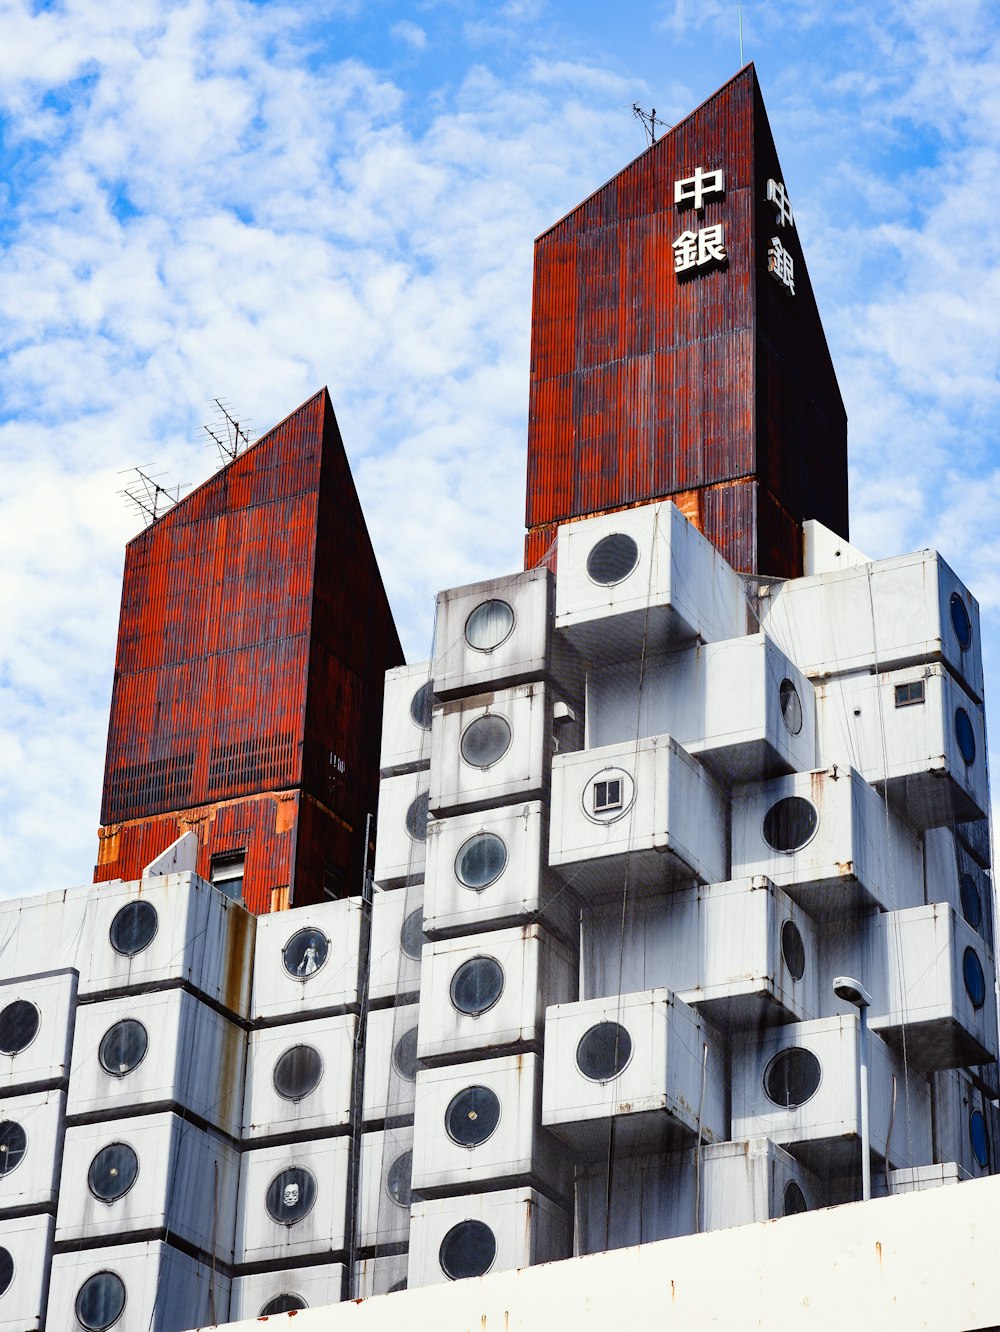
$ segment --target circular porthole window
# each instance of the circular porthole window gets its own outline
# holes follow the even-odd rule
[[[259,1311],[258,1317],[265,1317],[277,1314],[295,1312],[307,1309],[309,1307],[304,1299],[300,1295],[289,1292],[285,1292],[273,1297],[264,1304]]]
[[[495,714],[486,714],[471,722],[462,735],[460,747],[463,759],[471,766],[486,770],[499,761],[510,747],[512,735],[510,726],[505,717]]]
[[[14,1274],[14,1264],[13,1257],[7,1248],[0,1246],[0,1297],[4,1294],[10,1285]]]
[[[781,951],[788,972],[795,981],[801,980],[804,974],[806,961],[804,944],[800,931],[792,920],[787,920],[782,924],[781,935]]]
[[[123,1019],[112,1026],[105,1034],[100,1043],[98,1054],[100,1065],[110,1074],[117,1077],[124,1077],[136,1068],[146,1055],[148,1047],[148,1036],[145,1027],[136,1019]]]
[[[0,1121],[0,1178],[6,1177],[18,1166],[26,1153],[27,1143],[25,1130],[20,1123],[12,1120]]]
[[[783,1215],[787,1217],[808,1211],[808,1205],[802,1189],[796,1181],[792,1180],[786,1184],[783,1194]]]
[[[273,1177],[268,1186],[265,1197],[265,1207],[272,1219],[279,1224],[290,1226],[302,1220],[311,1210],[315,1203],[317,1191],[316,1179],[310,1171],[302,1167],[288,1167]]]
[[[632,1051],[632,1042],[629,1033],[621,1024],[611,1021],[603,1021],[590,1028],[582,1037],[576,1050],[576,1063],[581,1073],[589,1079],[598,1082],[607,1082],[620,1075],[629,1062]]]
[[[296,1102],[313,1092],[322,1080],[324,1069],[323,1060],[318,1050],[307,1044],[297,1044],[284,1051],[275,1063],[272,1076],[272,1083],[277,1094],[285,1100]]]
[[[482,956],[469,959],[460,965],[452,977],[450,988],[451,1003],[459,1013],[475,1017],[479,1016],[494,1006],[501,996],[504,986],[504,972],[498,961],[491,957]]]
[[[803,723],[803,715],[801,701],[797,690],[793,682],[785,677],[781,682],[779,689],[779,699],[781,715],[787,730],[793,735],[798,735],[801,731]]]
[[[966,990],[972,1004],[975,1009],[981,1008],[985,1002],[986,992],[986,983],[983,968],[977,953],[973,947],[969,946],[965,950],[963,958],[963,977]]]
[[[89,1277],[80,1288],[76,1296],[75,1309],[77,1320],[89,1332],[106,1332],[121,1316],[124,1311],[126,1302],[126,1287],[120,1276],[112,1271],[100,1271]]]
[[[622,768],[609,766],[588,777],[581,794],[581,810],[590,821],[600,824],[611,824],[624,817],[632,807],[635,795],[635,786],[631,774]]]
[[[418,795],[410,805],[405,816],[405,829],[408,836],[413,840],[419,842],[426,842],[429,811],[429,793],[425,791]]]
[[[625,533],[614,533],[600,540],[591,550],[587,558],[586,569],[589,578],[595,583],[602,586],[612,586],[621,582],[634,571],[639,561],[639,548],[634,539]]]
[[[17,1054],[29,1046],[37,1034],[40,1024],[40,1013],[36,1006],[28,1000],[18,999],[5,1006],[0,1013],[0,1052],[9,1055]]]
[[[411,700],[410,707],[410,716],[415,725],[424,730],[431,729],[434,697],[433,688],[433,682],[428,681],[418,689]]]
[[[95,1197],[107,1203],[112,1203],[126,1194],[132,1187],[137,1177],[139,1168],[137,1154],[130,1145],[123,1143],[112,1143],[101,1149],[94,1157],[88,1170],[88,1185]]]
[[[482,1276],[491,1268],[496,1256],[496,1241],[492,1230],[482,1221],[470,1219],[460,1223],[449,1230],[442,1241],[439,1252],[439,1262],[442,1270],[449,1279],[454,1280]]]
[[[414,1027],[402,1034],[396,1044],[393,1054],[393,1063],[397,1073],[405,1080],[414,1082],[417,1069],[417,1028]]]
[[[973,875],[967,872],[960,876],[960,898],[963,915],[967,923],[978,931],[982,922],[982,901],[979,888]]]
[[[288,940],[282,951],[282,960],[285,971],[288,975],[300,980],[307,980],[320,970],[328,958],[330,941],[322,932],[314,928],[306,928],[298,931]]]
[[[814,805],[804,797],[790,796],[781,799],[769,808],[764,817],[762,831],[764,840],[773,850],[789,854],[799,850],[809,843],[818,828],[818,814]]]
[[[466,887],[480,892],[498,879],[505,869],[507,861],[507,847],[498,835],[483,832],[469,839],[459,850],[455,864],[456,877]]]
[[[794,1109],[808,1101],[818,1089],[821,1079],[821,1065],[812,1051],[796,1047],[791,1047],[778,1052],[770,1061],[764,1073],[763,1082],[764,1092],[773,1103],[787,1109]]]
[[[956,591],[950,597],[950,615],[955,634],[960,646],[963,651],[970,647],[972,640],[972,627],[971,620],[963,599]]]
[[[468,617],[465,627],[465,638],[470,647],[481,652],[491,652],[505,641],[513,631],[515,619],[513,610],[508,603],[498,599],[492,599],[478,605]]]
[[[424,941],[423,924],[423,907],[418,907],[407,915],[403,923],[400,933],[400,947],[405,956],[413,960],[420,960]]]
[[[501,1108],[500,1100],[492,1089],[482,1086],[472,1086],[464,1089],[455,1096],[449,1104],[445,1113],[445,1125],[448,1135],[456,1144],[470,1148],[480,1145],[490,1137],[499,1123]]]
[[[970,717],[964,708],[959,707],[955,713],[955,733],[961,755],[966,765],[970,766],[974,763],[976,755],[976,746],[975,735]]]
[[[386,1176],[386,1191],[392,1202],[401,1207],[410,1207],[411,1197],[412,1151],[405,1151],[395,1158],[388,1170]]]
[[[125,904],[116,914],[110,926],[109,937],[113,949],[121,955],[131,957],[146,949],[155,937],[158,927],[158,916],[155,908],[148,900],[140,899]]]
[[[980,1168],[985,1169],[989,1167],[989,1148],[985,1118],[979,1109],[975,1109],[970,1113],[969,1124],[970,1142],[974,1156]]]

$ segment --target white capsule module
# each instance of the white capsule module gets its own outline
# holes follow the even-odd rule
[[[230,1319],[251,1321],[283,1313],[323,1307],[338,1303],[344,1298],[345,1265],[341,1263],[322,1263],[317,1265],[292,1268],[235,1277],[232,1284]]]
[[[244,1091],[246,1044],[243,1029],[206,1004],[180,989],[147,995],[139,1005],[133,996],[79,1006],[66,1114],[117,1119],[130,1112],[174,1106],[198,1116],[234,1140],[240,1137]]]
[[[425,942],[422,884],[414,884],[404,889],[376,890],[373,897],[368,985],[368,1001],[375,1003],[418,994],[421,986],[421,951]]]
[[[164,875],[133,882],[105,884],[95,893],[88,911],[86,961],[82,967],[79,990],[81,999],[141,987],[142,991],[183,982],[243,1020],[249,1013],[256,918],[207,882],[192,873]]]
[[[734,790],[732,806],[732,876],[766,875],[813,916],[842,915],[864,906],[891,910],[919,904],[923,899],[923,871],[917,834],[888,810],[876,791],[852,768],[837,768],[793,775]]]
[[[395,1254],[380,1254],[357,1261],[354,1268],[354,1283],[353,1298],[364,1299],[374,1295],[382,1295],[404,1291],[407,1287],[408,1251]]]
[[[911,824],[924,829],[985,817],[989,802],[983,705],[974,702],[944,666],[936,663],[883,673],[845,676],[817,683],[816,693],[820,751],[823,764],[851,763],[869,783],[884,791]]]
[[[0,1214],[54,1208],[59,1190],[59,1175],[62,1159],[66,1096],[63,1090],[50,1089],[21,1095],[4,1094],[0,1102]]]
[[[359,1001],[359,949],[361,934],[362,906],[360,898],[345,898],[258,917],[251,1016],[256,1023],[267,1024],[312,1018],[353,1008]]]
[[[930,1189],[963,1182],[965,1176],[960,1166],[953,1161],[930,1165],[890,1170],[889,1191],[891,1195],[925,1191]]]
[[[115,1332],[170,1332],[216,1324],[229,1316],[231,1279],[208,1262],[198,1261],[161,1240],[65,1252],[53,1256],[45,1328],[76,1331],[87,1328],[113,1328]],[[118,1316],[108,1321],[118,1309]]]
[[[726,1057],[724,1042],[692,1008],[663,988],[643,992],[557,1006],[547,1010],[542,1123],[559,1137],[581,1150],[606,1150],[613,1127],[616,1144],[622,1147],[671,1141],[679,1146],[697,1134],[704,1143],[728,1138],[725,1097]]]
[[[54,1220],[50,1215],[0,1217],[0,1332],[36,1332],[46,1326],[46,1299],[52,1255]],[[60,1326],[58,1322],[49,1322],[47,1326],[52,1330]],[[67,1321],[63,1326],[69,1328],[74,1325]]]
[[[437,1283],[517,1269],[567,1258],[572,1250],[572,1227],[568,1213],[532,1188],[518,1188],[454,1198],[440,1198],[413,1205],[407,1286],[412,1289]]]
[[[409,1234],[413,1147],[413,1126],[401,1126],[393,1129],[364,1133],[362,1137],[360,1202],[357,1226],[357,1243],[360,1248],[376,1250],[389,1246],[407,1243]]]
[[[632,891],[651,891],[669,886],[679,880],[724,881],[730,877],[727,848],[728,810],[726,797],[709,773],[669,736],[661,735],[625,744],[557,756],[552,765],[552,810],[549,841],[549,864],[573,886],[588,896],[622,893],[625,873]]]
[[[380,762],[380,770],[383,777],[424,769],[429,765],[432,711],[434,699],[434,683],[429,662],[397,667],[386,672],[385,677]]]
[[[539,1056],[527,1054],[419,1071],[417,1109],[414,1122],[413,1189],[420,1197],[521,1185],[539,1188],[549,1196],[568,1197],[572,1189],[567,1154],[540,1125],[542,1070]]]
[[[557,537],[556,629],[585,657],[594,663],[635,655],[644,648],[659,652],[678,642],[698,638],[707,643],[737,637],[747,631],[747,610],[742,586],[734,570],[672,503],[665,501],[561,525]]]
[[[284,1135],[312,1136],[320,1132],[350,1127],[355,1038],[357,1019],[354,1014],[343,1014],[252,1031],[248,1037],[247,1068],[243,1113],[243,1140],[255,1142]]]
[[[413,1117],[417,1063],[417,1038],[418,1004],[410,1004],[372,1011],[368,1016],[366,1032],[363,1107],[364,1123],[371,1124]]]
[[[348,1138],[340,1137],[255,1149],[243,1152],[236,1238],[236,1263],[255,1264],[322,1254],[335,1254],[346,1252],[345,1224],[350,1147]]]
[[[434,821],[429,830],[427,877],[424,890],[424,930],[430,938],[477,932],[540,920],[569,940],[578,938],[578,897],[550,872],[545,862],[545,846],[548,834],[548,811],[541,802],[536,801]]]
[[[859,670],[887,671],[917,663],[943,661],[979,702],[983,700],[983,676],[978,603],[936,551],[926,550],[772,585],[760,625],[811,678]]]
[[[5,1093],[64,1082],[69,1073],[74,1034],[78,972],[70,970],[26,976],[0,984],[0,1091]]]
[[[756,1042],[734,1042],[732,1049],[732,1139],[767,1136],[820,1174],[860,1171],[860,1107],[858,1087],[858,1017],[836,1017],[792,1024],[760,1033]],[[868,1072],[871,1150],[876,1157],[889,1159],[890,1166],[908,1166],[930,1159],[930,1094],[925,1078],[905,1075],[883,1040],[872,1031],[868,1033]]]
[[[56,1242],[71,1245],[98,1238],[126,1242],[157,1231],[214,1256],[222,1263],[232,1264],[240,1167],[239,1148],[168,1112],[69,1127],[66,1133],[57,1215]]]
[[[86,956],[86,919],[88,907],[96,894],[94,885],[0,901],[0,980],[24,977],[41,971],[80,970]]]
[[[488,689],[502,689],[546,678],[575,697],[581,693],[583,675],[581,664],[567,642],[551,633],[555,609],[555,578],[547,568],[540,567],[438,593],[433,667],[436,693],[444,700]]]
[[[495,1056],[512,1050],[542,1052],[546,1007],[576,999],[578,991],[576,955],[538,923],[433,943],[424,949],[425,999],[420,1006],[418,1057],[423,1063],[442,1063]]]
[[[995,1104],[965,1070],[954,1069],[931,1074],[934,1110],[933,1125],[933,1160],[956,1163],[963,1179],[984,1177],[996,1173],[1000,1160],[1000,1121]]]
[[[475,695],[438,705],[434,713],[429,797],[430,809],[436,818],[473,809],[482,809],[540,798],[548,791],[550,759],[553,749],[555,695],[546,683],[536,683]],[[580,719],[559,726],[559,747],[575,748],[583,741]]]
[[[396,888],[421,881],[424,877],[427,838],[429,829],[428,796],[429,774],[426,769],[382,778],[379,787],[377,835],[374,868],[374,881],[383,888]]]

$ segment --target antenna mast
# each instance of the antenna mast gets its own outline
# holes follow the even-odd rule
[[[227,401],[216,398],[212,400],[218,409],[219,415],[211,425],[206,424],[203,428],[218,451],[221,467],[231,462],[252,443],[251,435],[244,425],[235,419],[229,410]]]
[[[633,116],[642,122],[647,137],[648,147],[656,143],[656,131],[658,124],[662,130],[672,128],[661,119],[657,119],[655,106],[648,112],[641,107],[637,101],[632,106]]]
[[[159,478],[164,477],[166,473],[153,474],[148,470],[150,465],[144,465],[122,470],[118,475],[134,474],[134,479],[118,492],[129,506],[133,508],[146,526],[150,526],[179,501],[182,491],[189,488],[190,483],[179,483],[169,487],[160,485]]]

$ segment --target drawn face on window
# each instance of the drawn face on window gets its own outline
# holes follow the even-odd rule
[[[283,1202],[286,1207],[293,1208],[298,1204],[300,1195],[300,1186],[297,1182],[293,1182],[286,1185],[283,1191]]]

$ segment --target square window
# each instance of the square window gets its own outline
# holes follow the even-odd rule
[[[593,810],[596,813],[622,808],[622,784],[620,779],[598,781],[594,782],[594,793]]]
[[[235,902],[242,902],[245,864],[245,851],[223,853],[211,857],[210,879],[213,885]]]
[[[919,680],[895,686],[895,706],[899,707],[921,704],[925,701],[924,680]]]

